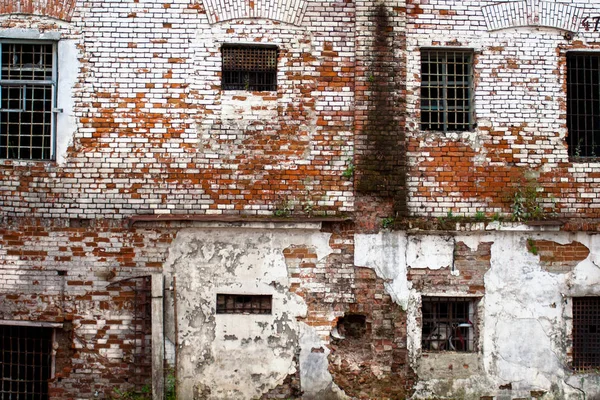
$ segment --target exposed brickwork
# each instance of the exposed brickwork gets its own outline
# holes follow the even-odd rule
[[[70,21],[75,10],[76,0],[3,0],[0,4],[0,15],[5,14],[32,14],[46,17],[50,17],[68,21]]]
[[[598,50],[598,32],[586,31],[579,25],[578,39],[569,42],[559,30],[535,31],[530,28],[511,30],[488,31],[482,7],[498,4],[492,1],[470,2],[458,8],[453,0],[431,2],[407,1],[407,112],[408,156],[414,166],[409,173],[409,208],[412,214],[443,216],[450,210],[457,214],[474,215],[476,211],[510,213],[511,196],[519,187],[520,177],[533,171],[541,202],[548,212],[554,201],[559,215],[598,217],[595,176],[597,172],[593,160],[569,160],[566,142],[566,51],[575,48]],[[475,92],[474,105],[476,128],[472,133],[425,132],[420,130],[420,47],[448,47],[473,48],[475,52],[474,74]],[[565,6],[577,8],[582,16],[594,14],[594,2],[581,0],[576,2],[560,1],[554,11],[543,9],[543,2],[538,2],[540,16],[535,24],[546,24],[550,14],[555,23],[563,23]]]
[[[103,398],[113,388],[138,389],[147,382],[150,373],[148,363],[145,370],[138,370],[141,361],[134,355],[149,350],[150,326],[146,325],[146,331],[135,318],[135,293],[132,288],[133,281],[128,279],[159,271],[166,256],[165,248],[173,238],[173,232],[156,232],[126,228],[120,223],[96,220],[88,227],[68,227],[69,220],[4,219],[0,231],[1,276],[0,281],[0,319],[13,320],[56,322],[64,324],[64,328],[57,328],[57,342],[61,345],[56,356],[56,376],[50,387],[52,398],[92,397],[97,390]],[[70,221],[80,226],[82,221]],[[145,341],[144,350],[138,348]]]
[[[408,364],[408,352],[406,348],[406,315],[399,306],[395,304],[385,292],[382,280],[376,277],[374,271],[357,267],[355,282],[356,302],[349,305],[347,315],[366,315],[366,333],[360,337],[349,337],[339,340],[332,340],[329,369],[334,377],[334,381],[351,397],[364,399],[380,398],[385,399],[403,399],[409,397],[414,383],[413,371]]]
[[[541,267],[549,272],[556,273],[564,273],[572,271],[574,267],[589,256],[590,250],[583,244],[575,241],[568,244],[562,245],[553,241],[528,239],[527,246],[529,252],[535,255],[539,255]]]
[[[458,274],[452,274],[451,268],[443,268],[435,270],[429,269],[419,269],[411,268],[408,272],[408,279],[413,282],[413,287],[421,292],[438,293],[448,292],[453,294],[460,293],[481,295],[485,294],[484,275],[490,267],[491,253],[492,242],[483,242],[478,245],[477,249],[472,250],[464,242],[459,242],[455,244],[454,252],[453,269],[458,271]]]

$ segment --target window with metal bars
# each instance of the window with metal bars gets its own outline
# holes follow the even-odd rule
[[[474,314],[476,299],[468,298],[422,297],[422,349],[425,351],[446,351],[471,352],[475,350],[474,341],[474,324],[475,318]]]
[[[574,370],[583,371],[600,368],[600,297],[581,297],[572,299],[573,315],[573,357],[572,366]]]
[[[600,157],[600,53],[568,52],[567,57],[567,120],[568,134],[567,138],[569,155],[573,157]]]
[[[217,294],[217,306],[216,310],[217,314],[271,314],[272,310],[272,295],[258,295],[236,294]]]
[[[52,365],[52,354],[53,328],[48,328],[21,326],[0,325],[0,399],[29,400],[39,400],[48,399],[48,381],[51,377]]]
[[[474,129],[473,106],[473,50],[422,49],[421,54],[421,129],[429,131],[469,131]]]
[[[0,159],[48,160],[53,157],[53,141],[55,117],[54,113],[57,75],[56,66],[56,42],[0,42]]]
[[[277,91],[277,46],[263,45],[259,46],[253,45],[223,45],[221,49],[222,55],[222,90],[272,91]]]

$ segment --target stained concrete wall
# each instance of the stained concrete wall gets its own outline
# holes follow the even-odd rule
[[[306,399],[343,398],[333,383],[327,368],[327,354],[323,340],[315,329],[297,320],[306,317],[307,306],[301,297],[290,291],[290,278],[284,257],[284,250],[292,247],[305,246],[315,251],[318,260],[322,260],[333,252],[328,244],[330,234],[319,232],[320,223],[301,224],[244,224],[234,227],[223,224],[208,224],[204,227],[181,230],[171,245],[165,268],[168,287],[176,277],[174,303],[177,317],[171,312],[166,321],[171,341],[179,343],[177,359],[178,397],[186,399],[255,399],[282,384],[286,378],[300,372],[301,388]],[[272,295],[272,315],[216,314],[216,298],[218,293]],[[315,348],[324,350],[314,353]]]
[[[600,292],[600,265],[597,261],[600,236],[583,233],[552,232],[505,224],[506,231],[481,231],[456,234],[411,232],[384,232],[374,235],[356,235],[356,264],[374,269],[380,277],[389,280],[386,288],[400,306],[408,311],[408,346],[411,364],[419,378],[414,398],[426,398],[438,396],[467,399],[493,395],[499,398],[529,398],[534,395],[544,394],[544,399],[580,399],[584,391],[588,399],[600,396],[599,375],[573,373],[569,366],[572,342],[572,297],[598,296]],[[466,297],[480,299],[477,303],[476,336],[477,350],[472,353],[426,352],[421,347],[421,300],[424,295]],[[564,255],[568,246],[575,247],[581,244],[589,250],[587,257],[585,252],[563,272],[550,272],[545,266],[545,253],[531,247],[547,241],[553,242]],[[457,244],[464,245],[473,251],[490,242],[489,266],[482,269],[483,287],[478,289],[473,271],[464,272],[457,261]],[[435,271],[453,265],[444,272],[455,279],[471,280],[471,286],[445,286],[431,279]],[[415,269],[425,269],[430,282],[415,279]]]

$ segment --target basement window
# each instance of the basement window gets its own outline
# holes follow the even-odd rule
[[[237,294],[217,294],[217,301],[216,314],[271,314],[272,310],[272,295],[259,295]]]
[[[269,45],[236,45],[226,44],[221,47],[222,57],[222,90],[269,91],[277,91],[277,47]]]
[[[473,50],[421,49],[421,129],[429,131],[470,131],[474,129],[473,114]]]
[[[57,79],[56,58],[56,43],[47,41],[23,42],[1,41],[0,46],[0,159],[46,160],[53,158],[53,152],[55,123],[56,83]]]
[[[600,368],[600,297],[581,297],[572,299],[573,315],[573,359],[572,366],[574,370],[583,371]]]
[[[52,376],[52,347],[54,330],[52,328],[23,326],[0,325],[0,399],[18,399],[37,400],[48,399],[48,381]]]
[[[468,352],[474,351],[474,319],[475,321],[474,313],[476,300],[472,298],[436,297],[422,297],[422,349],[425,351],[445,351]]]
[[[568,133],[567,137],[569,156],[574,157],[600,157],[600,53],[568,52],[567,57],[567,123]]]

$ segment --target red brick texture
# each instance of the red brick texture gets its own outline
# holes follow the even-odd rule
[[[76,0],[2,0],[0,3],[0,15],[5,14],[32,14],[40,16],[49,17],[67,21],[71,21],[72,16],[75,9]]]

